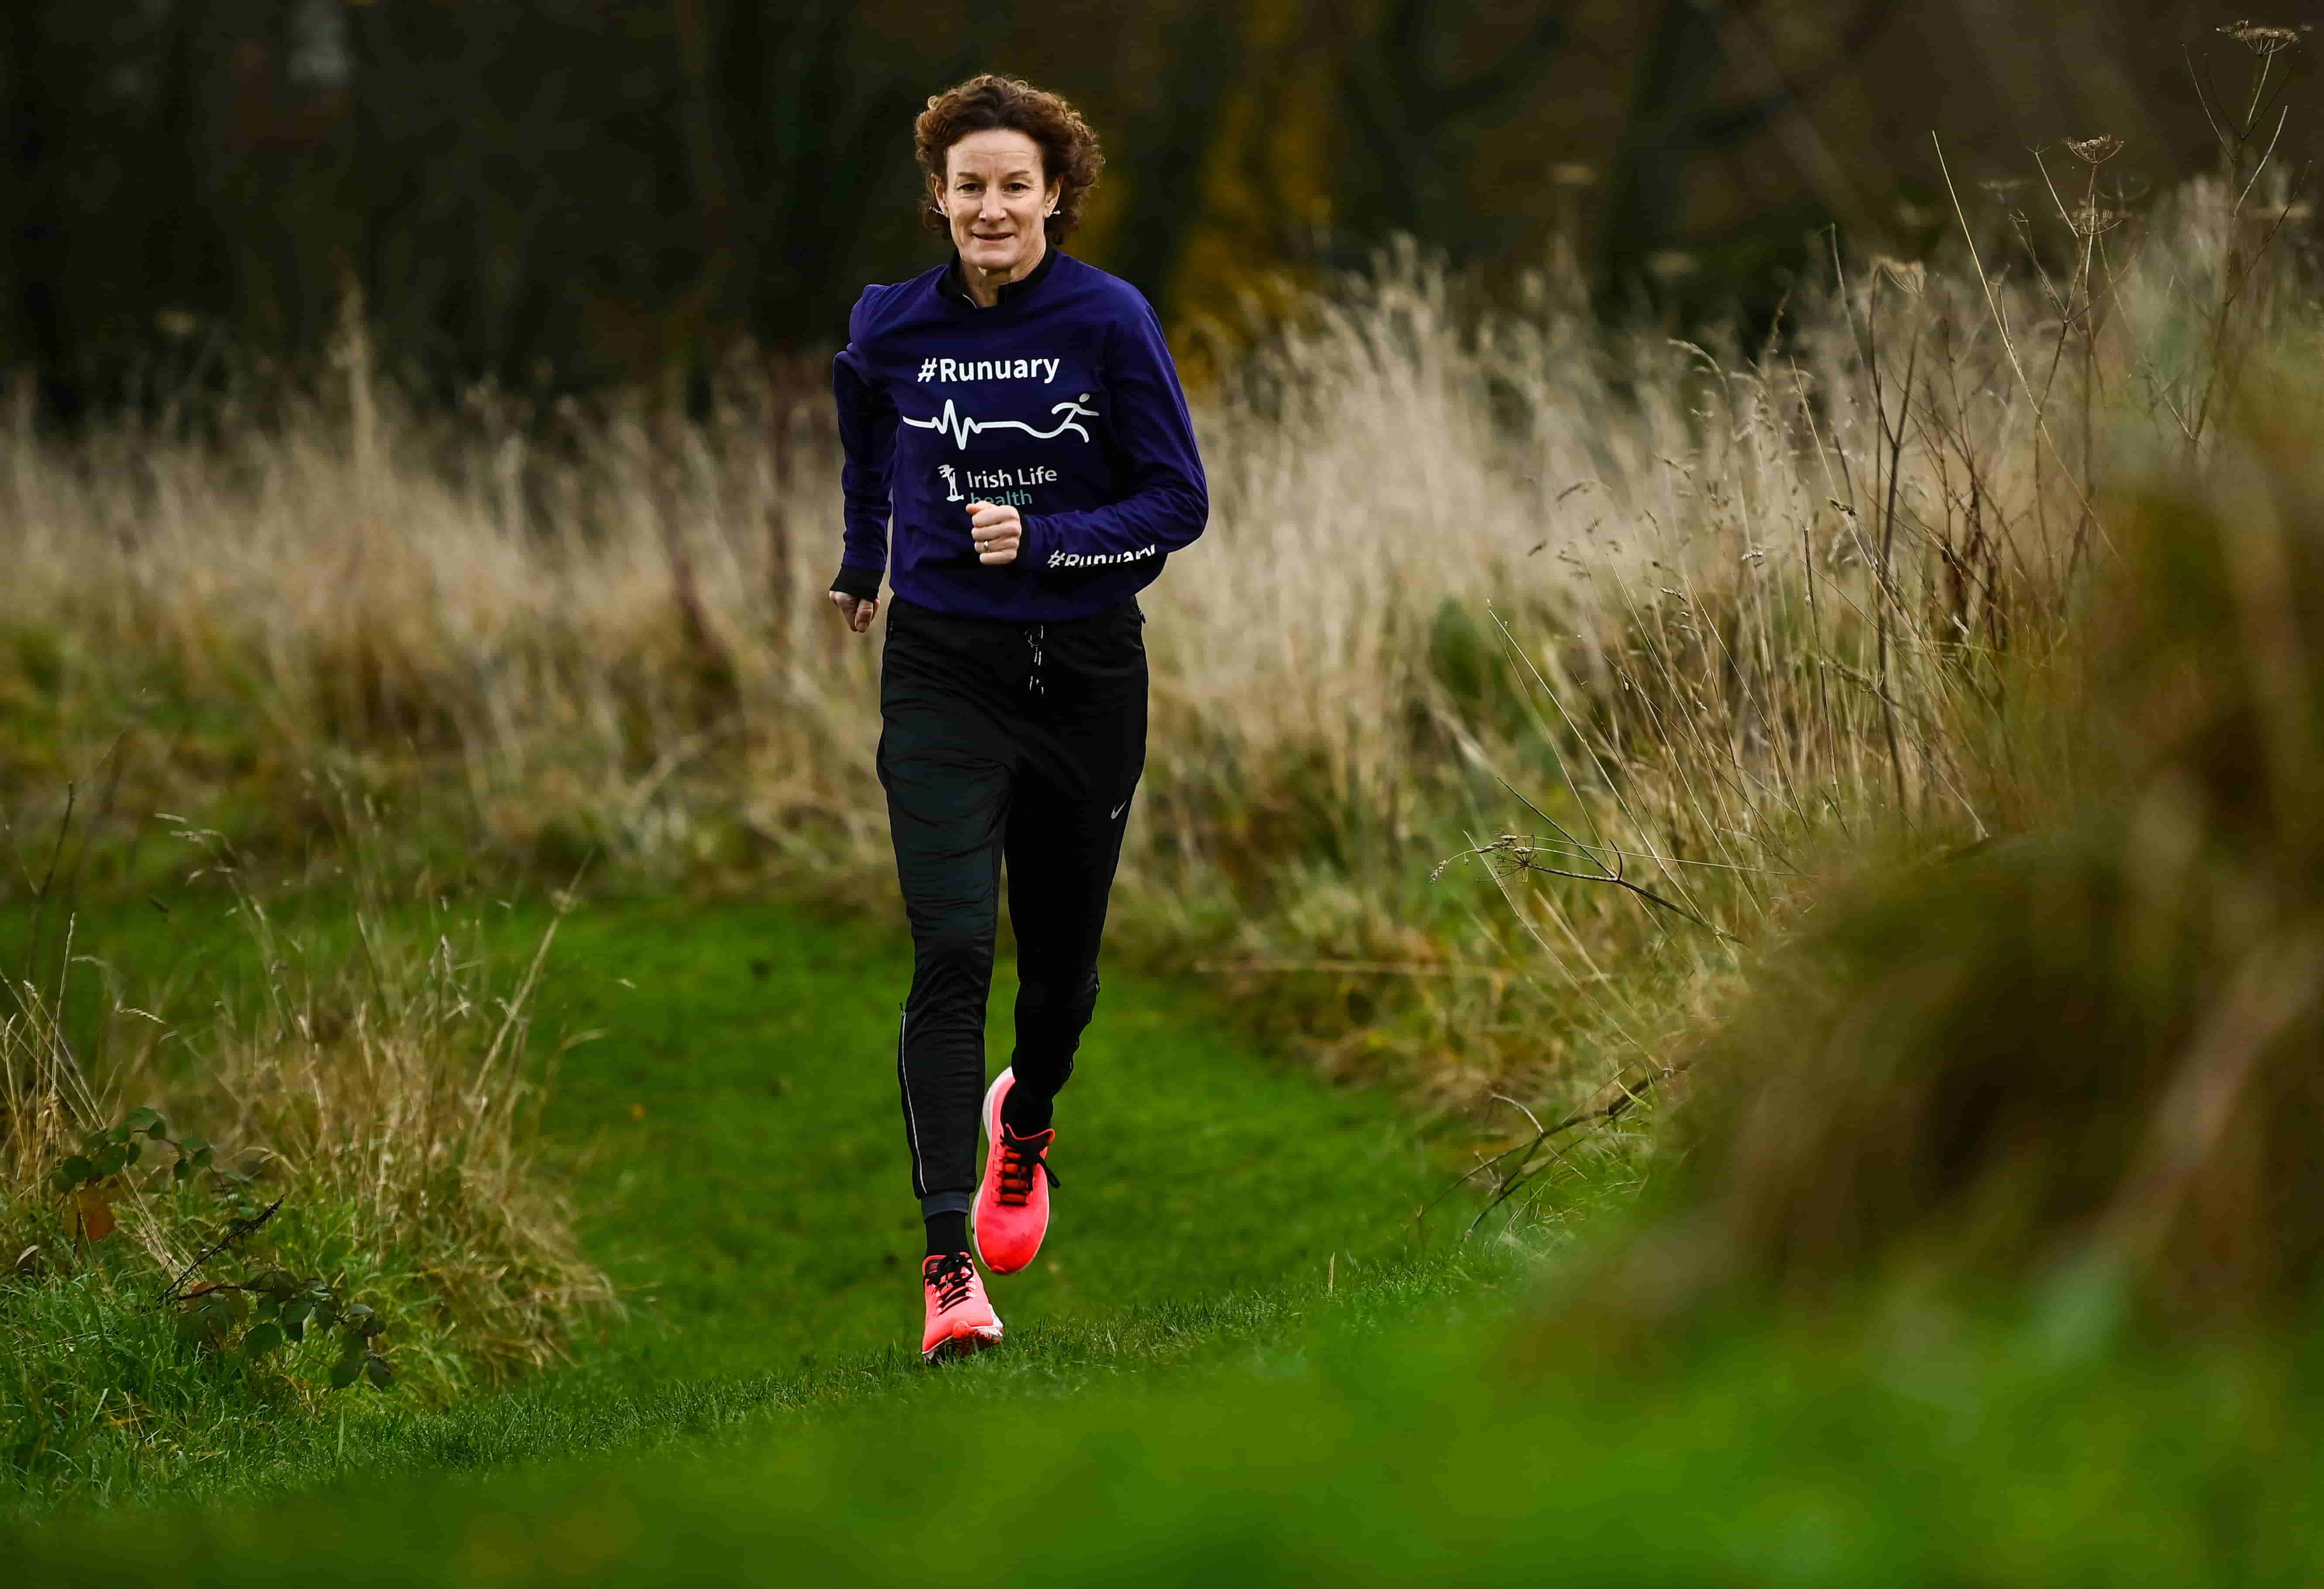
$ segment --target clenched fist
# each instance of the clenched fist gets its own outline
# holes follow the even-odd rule
[[[1022,522],[1018,508],[973,500],[967,504],[970,514],[972,537],[977,547],[981,563],[989,566],[1004,565],[1016,559],[1022,538]]]
[[[828,596],[853,633],[862,633],[871,625],[880,605],[877,598],[861,599],[838,590],[831,590]]]

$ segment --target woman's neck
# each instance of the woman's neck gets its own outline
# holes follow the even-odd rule
[[[964,255],[961,262],[964,284],[973,301],[980,308],[989,309],[997,305],[1001,287],[1024,279],[1038,267],[1046,256],[1047,245],[1044,236],[1033,254],[1019,265],[1003,272],[985,273],[968,263]]]

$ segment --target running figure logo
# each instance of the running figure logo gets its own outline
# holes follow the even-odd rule
[[[954,467],[950,465],[940,465],[936,470],[944,479],[947,486],[947,502],[959,502],[964,500],[957,489]]]
[[[901,416],[904,424],[952,436],[958,449],[964,451],[968,439],[982,431],[1007,429],[1019,430],[1038,439],[1051,439],[1069,430],[1087,443],[1092,438],[1077,420],[1096,416],[1099,411],[1085,405],[1090,393],[1083,393],[1075,400],[1053,405],[1051,413],[1065,416],[1051,430],[1042,430],[1027,422],[1008,420],[981,420],[958,413],[953,401],[947,398],[941,414],[925,420]]]

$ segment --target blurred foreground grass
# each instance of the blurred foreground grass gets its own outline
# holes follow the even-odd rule
[[[2317,1510],[2324,1335],[2186,1347],[2142,1339],[2108,1297],[2067,1289],[1991,1307],[1863,1307],[1813,1321],[1703,1316],[1685,1328],[1584,1353],[1534,1315],[1450,1303],[1424,1282],[1354,1270],[1338,1297],[1314,1295],[1251,1339],[1125,1381],[1091,1373],[1085,1342],[1051,1335],[942,1376],[909,1374],[811,1411],[771,1400],[723,1428],[712,1418],[681,1453],[383,1484],[366,1478],[282,1507],[109,1519],[7,1541],[40,1582],[99,1584],[193,1563],[217,1575],[279,1572],[358,1584],[813,1581],[924,1583],[930,1577],[1127,1583],[1605,1582],[1835,1584],[2214,1584],[2305,1581],[2324,1568],[2324,1528]]]

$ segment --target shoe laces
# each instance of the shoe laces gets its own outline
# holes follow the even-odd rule
[[[1001,1159],[998,1174],[998,1201],[1005,1206],[1022,1206],[1028,1201],[1033,1187],[1036,1169],[1047,1178],[1051,1187],[1060,1187],[1062,1183],[1047,1163],[1044,1155],[1053,1138],[1047,1131],[1030,1137],[1020,1137],[1004,1124],[1001,1128]]]
[[[968,1299],[974,1277],[973,1261],[965,1251],[929,1258],[924,1265],[924,1284],[936,1294],[940,1312],[947,1311]]]

